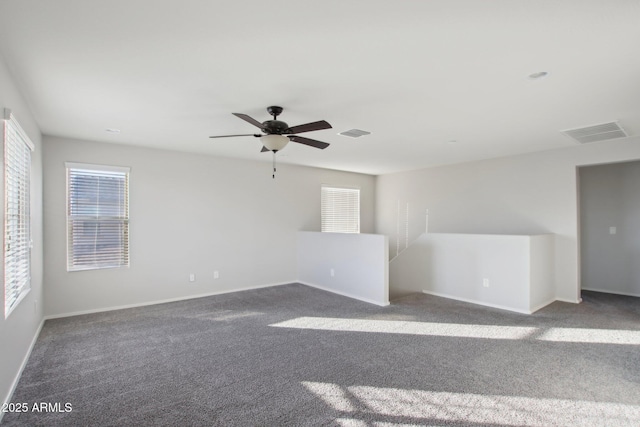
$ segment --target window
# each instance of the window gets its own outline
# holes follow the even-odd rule
[[[321,232],[360,233],[360,190],[355,188],[333,187],[323,185],[321,189]]]
[[[31,152],[34,148],[33,144],[17,122],[9,110],[5,110],[4,121],[4,193],[5,197],[4,210],[4,281],[5,303],[4,312],[6,318],[30,290],[31,254],[30,193]]]
[[[67,270],[72,271],[129,266],[129,168],[71,163],[67,163],[67,221],[68,241]]]

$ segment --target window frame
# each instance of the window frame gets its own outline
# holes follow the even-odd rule
[[[70,162],[65,162],[66,188],[66,200],[67,254],[67,260],[66,264],[68,272],[90,271],[104,269],[130,267],[130,238],[129,229],[130,219],[129,208],[130,186],[130,167]],[[71,170],[100,174],[120,174],[124,175],[124,187],[125,191],[123,196],[124,212],[125,215],[116,217],[106,215],[102,216],[71,215]],[[88,263],[74,264],[73,249],[73,238],[72,221],[83,220],[89,221],[122,221],[123,228],[122,247],[121,251],[123,255],[119,258],[124,261],[114,265],[101,265],[97,263],[90,264]]]
[[[33,143],[14,117],[10,109],[5,109],[3,117],[3,189],[4,193],[3,220],[3,263],[4,317],[7,318],[31,290],[31,253],[32,249],[31,220],[31,174],[32,153],[35,148]],[[10,210],[17,211],[17,224],[14,229],[10,229]],[[18,236],[18,241],[12,245],[17,246],[17,252],[9,250],[9,236],[14,237]],[[24,162],[20,164],[8,162],[21,157]],[[7,277],[8,271],[13,271],[14,277]],[[8,298],[17,291],[16,297]],[[11,269],[7,268],[10,263]],[[12,170],[14,175],[10,176]]]
[[[327,232],[351,234],[359,234],[361,229],[361,200],[360,196],[361,191],[360,187],[327,184],[321,184],[321,232]],[[350,212],[355,211],[356,218],[348,218],[341,221],[346,222],[352,221],[355,219],[357,223],[354,228],[335,228],[335,219],[326,218],[327,210],[328,210],[325,206],[325,193],[326,190],[335,190],[349,192],[355,192],[357,201],[357,205],[355,209],[349,208],[349,212],[338,213],[345,216],[350,214]],[[332,214],[337,215],[334,211]]]

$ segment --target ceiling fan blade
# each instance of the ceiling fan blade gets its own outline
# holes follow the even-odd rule
[[[321,149],[324,149],[330,145],[331,144],[327,143],[307,138],[298,136],[288,136],[289,139],[295,142]]]
[[[294,134],[306,132],[333,128],[327,121],[322,120],[320,121],[314,122],[296,126],[289,128],[284,132],[287,134]]]
[[[230,135],[212,136],[208,137],[211,138],[220,138],[235,137],[250,136],[259,137],[262,135],[258,134],[237,134],[235,135]]]
[[[261,150],[261,152],[266,152],[271,150],[267,149],[264,145]]]
[[[234,115],[257,127],[261,129],[263,127],[262,123],[245,114],[239,113],[231,113]]]

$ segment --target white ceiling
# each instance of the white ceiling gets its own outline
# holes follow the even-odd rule
[[[254,137],[209,140],[208,135],[253,133],[258,129],[230,114],[245,113],[260,121],[269,119],[265,107],[278,104],[286,109],[280,118],[291,126],[323,119],[335,128],[302,135],[331,143],[325,151],[293,143],[280,153],[280,162],[375,174],[565,147],[577,144],[558,131],[617,119],[631,135],[640,134],[640,0],[545,0],[533,1],[423,0],[223,1],[207,0],[0,0],[0,51],[31,108],[43,134],[211,154],[219,156],[272,161]],[[370,135],[352,140],[336,133],[354,128],[370,131]],[[540,71],[550,72],[544,79],[532,80],[527,75]],[[120,135],[106,132],[107,128],[121,129]]]

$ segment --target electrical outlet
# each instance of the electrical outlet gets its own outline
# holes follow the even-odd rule
[[[195,275],[194,273],[190,273],[189,276],[189,281],[191,282],[195,282],[196,278],[195,279]]]
[[[482,282],[483,286],[483,287],[487,287],[487,289],[490,285],[489,284],[489,280],[488,278],[484,278]]]
[[[330,270],[330,275],[331,277],[335,277],[335,271],[332,267]]]
[[[215,270],[217,271],[214,271],[213,276],[214,279],[218,279],[219,277],[219,271]]]

